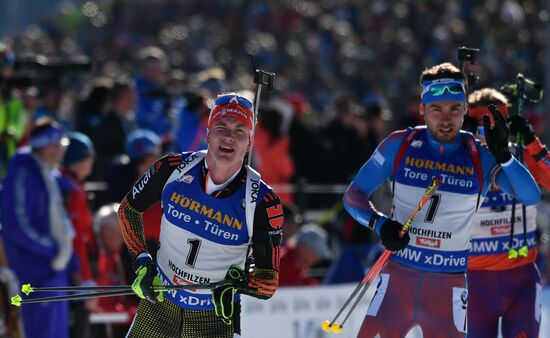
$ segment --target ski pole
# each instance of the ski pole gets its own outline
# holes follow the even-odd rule
[[[60,301],[79,300],[102,297],[129,295],[135,294],[134,293],[131,285],[101,286],[92,286],[88,287],[84,286],[73,286],[53,287],[33,288],[29,283],[22,286],[22,290],[27,296],[33,292],[64,292],[87,291],[104,291],[102,292],[94,292],[46,297],[27,299],[23,299],[19,294],[11,298],[11,304],[17,306],[28,303],[33,303],[55,301]],[[162,292],[175,290],[198,289],[210,289],[229,284],[234,284],[230,281],[225,280],[215,283],[180,285],[164,285],[156,286],[151,289],[154,291],[162,291]]]
[[[441,184],[442,182],[441,178],[438,177],[434,177],[426,189],[421,199],[413,212],[409,217],[403,226],[401,232],[401,236],[408,232],[411,225],[414,219],[420,211],[424,205],[425,205]]]
[[[48,302],[59,301],[82,300],[94,298],[107,297],[127,295],[135,294],[132,290],[119,290],[117,291],[97,292],[77,294],[66,295],[46,297],[34,298],[28,299],[24,299],[19,295],[13,296],[11,299],[11,304],[19,307],[24,304]]]
[[[65,292],[88,291],[110,291],[131,290],[131,285],[124,285],[102,286],[71,286],[49,287],[32,287],[31,284],[24,284],[20,290],[27,295],[27,296],[34,292]]]
[[[518,253],[521,256],[527,257],[528,253],[527,243],[526,238],[526,208],[524,204],[522,204],[522,214],[523,236],[524,242],[522,247],[517,252],[513,247],[513,240],[511,241],[510,245],[509,254],[509,258],[514,258],[518,257]],[[517,76],[517,91],[518,95],[517,100],[517,115],[522,116],[524,111],[525,103],[525,78],[521,72]],[[523,155],[524,147],[523,136],[518,132],[516,136],[517,151],[516,155],[519,162],[523,164]],[[513,198],[512,203],[512,210],[511,231],[511,239],[513,239],[513,233],[514,229],[515,217],[516,198]]]
[[[275,73],[267,72],[257,68],[256,67],[253,56],[249,54],[254,74],[254,83],[257,85],[253,104],[253,135],[256,127],[259,106],[260,102],[260,98],[263,86],[266,86],[269,91],[273,88]],[[252,151],[254,138],[252,136],[247,166],[251,166],[252,156]]]
[[[503,85],[500,89],[504,92],[508,93],[517,98],[517,104],[516,115],[522,117],[525,109],[525,102],[537,103],[542,99],[543,95],[542,87],[532,80],[525,77],[522,73],[518,73],[516,77],[516,83]],[[522,204],[523,245],[517,250],[513,248],[513,241],[515,226],[515,217],[517,200],[514,196],[512,199],[511,222],[511,226],[509,244],[508,259],[514,259],[519,257],[517,256],[528,257],[526,213],[526,206]],[[523,164],[524,146],[523,136],[518,132],[516,136],[516,157],[519,162]],[[535,96],[527,96],[528,88],[530,89],[529,92],[537,94]]]
[[[382,258],[377,266],[373,268],[373,272],[370,279],[364,284],[363,288],[349,310],[341,324],[337,325],[333,325],[332,330],[337,333],[342,332],[343,326],[347,321],[350,316],[353,312],[368,289],[371,284],[375,281],[386,264],[388,260],[391,255],[391,250],[382,254]]]
[[[24,284],[20,290],[28,296],[33,292],[65,292],[88,291],[111,291],[132,290],[132,285],[123,285],[101,286],[71,286],[49,287],[32,287],[31,284]],[[221,281],[221,282],[201,284],[170,285],[156,286],[152,288],[155,291],[168,291],[173,290],[196,289],[211,289],[225,284],[229,284],[229,281]]]
[[[471,65],[475,65],[477,54],[479,51],[479,49],[462,46],[457,48],[458,55],[458,59],[460,64],[460,69],[465,78],[465,83],[466,95],[468,95],[475,84],[476,78],[475,74],[471,73],[466,74],[466,69],[465,62],[468,61]]]
[[[361,291],[361,292],[354,304],[349,312],[351,313],[360,299],[361,299],[364,292],[375,278],[372,276],[377,276],[383,265],[382,263],[386,259],[381,259],[384,255],[388,255],[388,251],[384,251],[380,257],[371,268],[362,280],[357,286],[352,293],[346,300],[337,313],[331,322],[325,320],[322,325],[323,330],[329,332],[340,333],[342,329],[342,325],[335,323],[336,320],[342,313],[348,305],[354,298],[356,294]],[[344,322],[345,322],[350,313],[348,313]]]
[[[374,264],[369,271],[351,294],[331,321],[326,320],[322,324],[323,331],[338,333],[342,332],[343,326],[357,305],[372,282],[376,279],[387,262],[392,253],[391,251],[386,249]],[[403,226],[401,232],[402,237],[409,229],[414,219],[422,208],[427,202],[441,184],[442,180],[438,177],[434,177],[426,189],[421,199]],[[348,305],[363,287],[363,289],[355,301],[341,324],[337,323],[336,321]]]

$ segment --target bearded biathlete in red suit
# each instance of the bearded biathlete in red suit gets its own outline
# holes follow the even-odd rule
[[[467,331],[466,314],[468,294],[465,282],[469,245],[472,232],[472,221],[479,203],[494,181],[505,191],[513,193],[524,204],[536,204],[540,199],[540,192],[529,172],[510,153],[508,147],[508,132],[504,120],[498,111],[494,111],[495,121],[487,132],[489,147],[483,146],[469,133],[460,131],[466,109],[466,102],[463,74],[453,65],[446,63],[425,70],[421,75],[422,99],[419,109],[428,126],[393,133],[382,142],[354,179],[344,196],[344,207],[357,221],[379,233],[383,245],[394,253],[376,281],[377,291],[369,307],[358,337],[403,337],[413,327],[419,324],[425,337],[463,337]],[[368,198],[387,179],[393,182],[393,205],[391,217],[377,211]],[[399,235],[403,224],[412,213],[433,176],[441,178],[443,182],[431,199],[415,218],[409,232],[403,238]]]

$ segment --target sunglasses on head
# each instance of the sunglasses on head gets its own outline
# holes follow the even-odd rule
[[[242,97],[234,95],[224,95],[215,99],[215,105],[225,105],[230,103],[234,100],[236,100],[237,104],[247,109],[252,109],[253,105],[250,101]]]
[[[459,81],[454,81],[452,82],[432,83],[424,87],[422,91],[422,97],[426,94],[433,96],[440,96],[444,95],[446,91],[452,95],[465,94],[465,88],[463,83]]]

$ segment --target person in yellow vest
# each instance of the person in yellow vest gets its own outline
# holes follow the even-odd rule
[[[24,137],[27,125],[29,121],[28,116],[25,112],[24,108],[23,101],[14,89],[9,84],[9,79],[13,76],[15,60],[14,54],[6,44],[0,43],[0,181],[4,178],[6,174],[8,160],[14,155],[20,142]]]

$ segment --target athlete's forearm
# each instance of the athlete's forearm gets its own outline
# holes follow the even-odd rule
[[[270,269],[275,271],[279,271],[279,260],[280,250],[282,243],[282,235],[284,219],[283,208],[279,198],[274,192],[268,192],[265,196],[259,203],[256,208],[254,216],[254,223],[252,239],[252,253],[256,267],[263,269]]]
[[[283,208],[279,198],[275,193],[270,191],[265,196],[258,205],[255,212],[254,223],[254,233],[252,239],[252,253],[255,265],[253,270],[248,275],[249,280],[247,289],[243,293],[257,298],[266,299],[271,297],[279,285],[279,269],[280,251],[282,243],[282,226],[284,222]]]
[[[528,170],[513,157],[509,161],[500,165],[502,170],[501,174],[496,176],[496,183],[502,190],[514,196],[522,203],[528,205],[533,205],[540,202],[541,193],[534,179]]]
[[[379,233],[381,225],[388,217],[378,211],[371,202],[369,198],[384,182],[391,177],[394,163],[398,154],[399,148],[404,139],[410,132],[406,130],[391,133],[387,138],[382,141],[373,154],[360,170],[346,191],[343,198],[344,207],[353,218],[362,225],[366,226]]]
[[[118,212],[118,217],[124,240],[129,251],[134,259],[142,252],[146,252],[147,248],[144,233],[144,229],[142,213],[129,205],[127,198],[125,196],[120,206]]]
[[[343,203],[345,208],[348,212],[356,221],[365,226],[370,228],[378,233],[379,233],[381,225],[388,217],[379,212],[374,206],[367,195],[353,183],[348,188],[344,195]]]
[[[525,147],[524,157],[525,163],[537,182],[549,191],[550,191],[550,154],[547,149],[545,145],[541,143],[537,136],[535,140]]]

